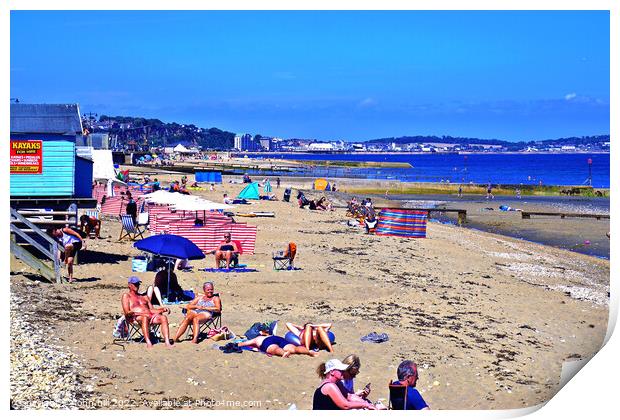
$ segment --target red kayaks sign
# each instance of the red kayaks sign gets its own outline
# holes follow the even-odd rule
[[[42,140],[11,140],[10,157],[10,174],[42,174]]]

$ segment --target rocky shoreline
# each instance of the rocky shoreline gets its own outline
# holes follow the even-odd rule
[[[37,311],[25,311],[20,309],[24,304],[41,310],[48,303],[37,299],[33,305],[32,296],[28,297],[22,287],[12,287],[10,298],[10,403],[11,409],[74,409],[81,408],[91,399],[93,386],[82,376],[83,360],[63,346],[52,344],[54,337],[54,327],[51,323],[42,321],[37,315]],[[28,289],[36,289],[35,282],[25,281],[34,285]]]

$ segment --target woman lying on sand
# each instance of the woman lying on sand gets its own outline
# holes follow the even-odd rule
[[[333,352],[332,344],[328,334],[329,329],[332,327],[332,323],[314,324],[307,323],[302,326],[296,325],[290,322],[285,325],[293,334],[299,338],[300,344],[308,349],[327,349],[330,353]]]
[[[197,344],[198,342],[198,333],[200,324],[203,324],[213,317],[213,313],[221,313],[221,302],[220,297],[214,295],[214,286],[212,282],[205,282],[203,285],[203,290],[204,294],[199,295],[186,306],[187,312],[185,317],[179,327],[174,339],[178,343],[180,338],[184,334],[189,325],[192,324],[194,333],[192,343]]]
[[[268,354],[287,358],[294,354],[305,354],[314,357],[319,353],[309,350],[303,346],[298,346],[289,342],[282,337],[271,335],[270,336],[268,331],[264,330],[259,332],[261,335],[253,339],[246,341],[237,343],[238,347],[251,347],[257,351],[261,351]]]

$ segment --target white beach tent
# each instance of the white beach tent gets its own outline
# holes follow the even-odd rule
[[[185,195],[178,193],[174,193],[162,190],[158,190],[156,191],[142,196],[148,203],[159,204],[166,204],[170,205],[189,200],[193,201],[199,198],[196,197]]]
[[[188,149],[181,144],[179,144],[173,148],[174,152],[179,153],[188,153],[189,151]]]
[[[172,206],[177,210],[192,211],[196,211],[205,210],[209,211],[214,210],[224,210],[233,208],[235,207],[226,204],[213,202],[194,196],[168,192],[163,190],[159,190],[152,193],[146,194],[142,196],[146,201],[147,203],[158,204],[166,204]]]
[[[191,201],[177,203],[172,206],[178,211],[205,211],[222,210],[226,210],[234,208],[234,206],[229,205],[221,203],[217,203],[206,200],[198,200],[193,202]]]

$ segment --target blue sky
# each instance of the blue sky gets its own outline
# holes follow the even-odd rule
[[[609,133],[610,98],[609,13],[605,11],[397,11],[291,12],[147,11],[11,11],[11,95],[27,103],[79,103],[83,112],[156,118],[166,122],[193,123],[201,127],[216,127],[229,131],[276,136],[348,141],[407,135],[443,135],[491,138],[516,141]]]

